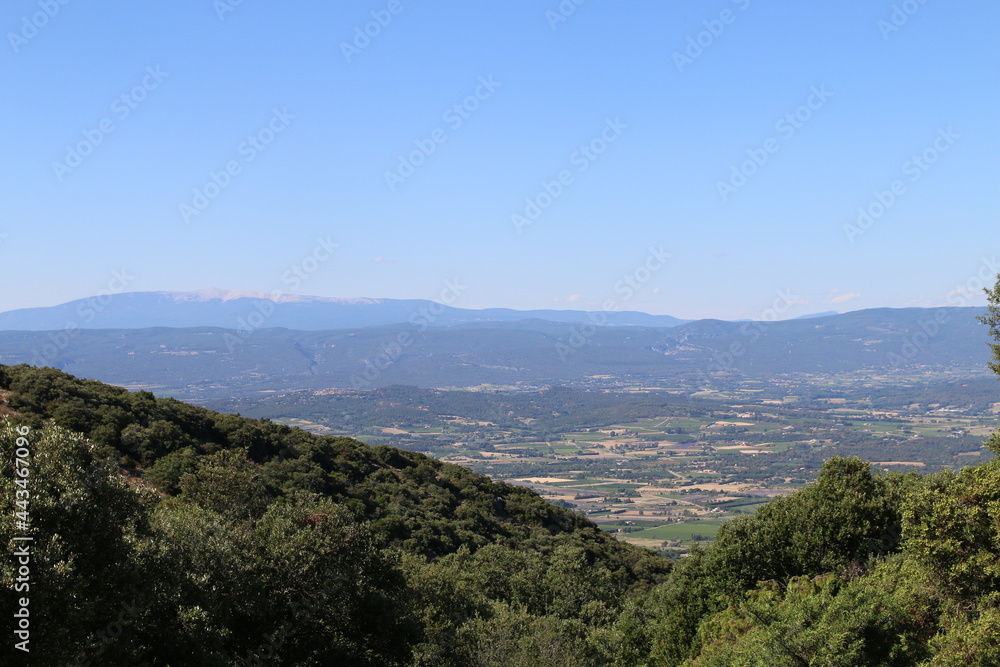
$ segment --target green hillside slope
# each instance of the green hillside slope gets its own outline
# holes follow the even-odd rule
[[[614,540],[583,517],[545,502],[536,494],[412,452],[366,445],[350,439],[322,437],[268,422],[246,419],[75,378],[54,370],[3,366],[0,381],[11,417],[2,437],[4,460],[14,462],[19,427],[30,444],[30,508],[34,555],[31,589],[34,664],[67,664],[80,655],[101,664],[249,664],[271,652],[270,664],[465,664],[499,633],[532,654],[551,636],[559,636],[558,654],[579,664],[598,661],[605,647],[592,643],[593,634],[611,624],[628,598],[652,586],[670,570],[669,560]],[[4,468],[3,543],[19,533],[13,520],[17,478],[14,465]],[[128,628],[112,641],[96,640],[126,607],[132,610]],[[4,563],[3,608],[14,608],[14,569]]]

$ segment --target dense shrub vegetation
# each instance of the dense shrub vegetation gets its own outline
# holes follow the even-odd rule
[[[416,453],[308,433],[268,422],[244,419],[68,376],[55,370],[20,366],[1,369],[0,386],[9,391],[8,408],[15,412],[2,434],[4,503],[0,539],[9,545],[14,531],[14,426],[31,426],[31,512],[35,549],[31,604],[34,610],[32,658],[42,664],[70,663],[79,653],[102,664],[251,664],[270,655],[269,664],[488,664],[486,646],[504,660],[520,651],[533,657],[555,636],[561,648],[544,648],[567,664],[600,663],[608,646],[594,637],[612,627],[625,602],[664,579],[672,565],[655,554],[616,541],[580,515],[548,503],[526,488],[508,485]],[[99,635],[117,618],[123,604],[137,610],[119,639],[103,644]],[[4,609],[14,608],[13,570],[4,562]]]

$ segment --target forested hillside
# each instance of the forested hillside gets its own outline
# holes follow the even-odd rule
[[[3,435],[4,477],[3,542],[8,545],[14,533],[16,427],[29,427],[32,534],[35,538],[32,590],[34,664],[68,664],[79,654],[104,664],[253,665],[255,657],[273,653],[270,664],[469,664],[488,647],[532,655],[541,651],[593,660],[608,648],[593,636],[611,626],[626,601],[665,578],[671,562],[609,537],[582,516],[547,503],[530,490],[501,483],[412,452],[366,445],[350,439],[322,437],[268,422],[240,418],[68,376],[52,369],[5,367],[0,377],[10,418]],[[104,645],[98,639],[124,606],[137,610],[121,637]],[[13,569],[4,563],[4,609],[13,608]]]
[[[816,483],[723,526],[714,545],[677,564],[608,537],[583,517],[545,502],[535,494],[415,453],[311,434],[262,420],[245,419],[76,378],[51,369],[0,367],[5,424],[0,437],[3,457],[1,539],[9,545],[26,531],[15,523],[16,511],[30,508],[30,591],[20,590],[15,560],[3,561],[3,609],[16,609],[22,596],[31,597],[31,664],[198,665],[719,665],[1000,665],[1000,462],[927,476],[876,473],[860,459],[834,458],[826,463]]]

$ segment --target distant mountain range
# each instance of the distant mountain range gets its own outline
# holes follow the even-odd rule
[[[976,320],[984,308],[877,309],[775,322],[703,320],[681,323],[669,317],[620,312],[614,326],[594,327],[585,312],[562,311],[461,310],[421,301],[365,300],[324,300],[311,298],[274,304],[254,296],[141,294],[116,295],[104,316],[85,324],[118,328],[66,327],[85,300],[50,309],[4,313],[0,333],[0,363],[53,366],[79,376],[193,400],[280,391],[367,388],[397,384],[437,387],[576,385],[603,386],[657,386],[714,381],[732,374],[769,381],[784,373],[907,373],[929,370],[959,370],[970,375],[987,372],[987,329]],[[642,318],[671,322],[667,327],[642,325]],[[146,326],[152,321],[169,321],[173,326]]]
[[[82,299],[50,307],[22,309],[0,313],[0,330],[44,331],[71,328],[90,329],[130,329],[156,327],[216,327],[234,329],[245,327],[280,327],[308,331],[356,328],[405,323],[438,326],[483,322],[508,322],[531,319],[576,323],[594,321],[612,326],[674,327],[686,321],[671,316],[629,311],[604,313],[573,310],[521,310],[493,308],[479,310],[456,308],[431,301],[371,298],[339,298],[293,295],[284,295],[273,298],[266,293],[207,289],[191,292],[135,292]]]

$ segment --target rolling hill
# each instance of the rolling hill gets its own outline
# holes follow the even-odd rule
[[[0,363],[52,366],[73,374],[132,387],[145,387],[187,399],[228,397],[277,390],[339,388],[363,389],[398,384],[429,387],[520,386],[571,384],[614,386],[713,382],[730,374],[766,378],[785,373],[907,373],[926,370],[954,370],[983,374],[988,356],[976,307],[929,309],[877,309],[772,323],[701,320],[667,328],[638,326],[608,327],[535,319],[507,322],[475,322],[427,328],[407,323],[348,329],[306,331],[273,327],[234,329],[207,327],[161,327],[134,329],[83,329],[48,331],[0,331]]]
[[[30,472],[16,475],[13,464],[0,468],[3,543],[30,532],[30,592],[30,612],[31,664],[83,664],[92,659],[119,665],[253,665],[278,654],[282,665],[412,665],[465,665],[490,633],[478,624],[493,617],[498,628],[511,621],[556,631],[583,654],[585,636],[608,626],[629,598],[662,581],[673,565],[654,553],[615,540],[583,516],[550,504],[534,493],[416,453],[340,438],[317,436],[262,420],[246,419],[77,378],[49,369],[0,366],[0,455]],[[0,566],[0,598],[6,609],[16,609],[13,558]],[[17,620],[9,613],[3,626],[9,637]],[[15,526],[15,510],[30,518]]]

